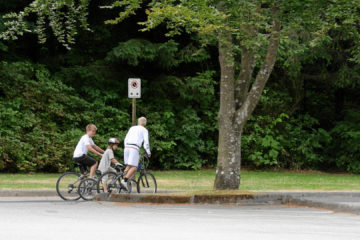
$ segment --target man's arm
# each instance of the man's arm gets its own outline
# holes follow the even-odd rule
[[[97,151],[101,153],[104,153],[104,149],[103,151],[101,148],[94,144],[92,147]]]
[[[150,158],[151,154],[149,142],[148,130],[146,129],[145,128],[144,135],[144,147],[146,151]]]
[[[103,155],[101,153],[94,149],[91,145],[87,145],[88,150],[93,153],[101,157]]]

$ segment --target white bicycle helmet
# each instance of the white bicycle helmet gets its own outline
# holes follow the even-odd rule
[[[111,144],[118,144],[121,142],[116,138],[110,138],[108,141],[109,146]]]

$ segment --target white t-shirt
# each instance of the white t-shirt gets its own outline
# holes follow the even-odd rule
[[[124,142],[125,146],[129,146],[134,147],[134,146],[130,144],[134,144],[139,148],[141,147],[144,142],[144,147],[147,153],[151,155],[149,141],[148,131],[145,127],[138,125],[139,126],[134,126],[130,128],[125,138]]]
[[[75,149],[73,156],[75,158],[80,157],[85,154],[85,156],[88,152],[88,145],[92,146],[95,145],[92,139],[86,134],[82,136]]]
[[[112,149],[106,149],[106,150],[103,155],[100,162],[98,169],[103,173],[109,170],[110,164],[111,166],[111,161],[114,157],[114,154]]]

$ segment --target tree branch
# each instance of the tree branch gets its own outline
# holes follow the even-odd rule
[[[272,71],[277,58],[277,54],[280,42],[280,32],[281,26],[280,21],[278,18],[279,12],[279,8],[275,7],[273,9],[273,19],[272,30],[270,36],[269,43],[265,60],[261,68],[258,73],[249,93],[240,109],[237,110],[235,116],[235,122],[237,126],[241,129],[245,124],[258,103],[259,99]]]
[[[236,109],[240,109],[247,96],[247,94],[249,90],[250,84],[254,69],[255,65],[255,61],[254,52],[245,48],[244,47],[242,52],[241,59],[241,67],[239,75],[237,81],[235,91],[235,93]]]

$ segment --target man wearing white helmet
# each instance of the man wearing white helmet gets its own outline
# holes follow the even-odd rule
[[[124,151],[124,161],[127,166],[126,166],[125,170],[126,174],[121,182],[123,186],[127,189],[127,183],[128,179],[132,177],[132,176],[136,171],[139,163],[139,159],[140,155],[139,154],[141,146],[143,145],[149,157],[151,156],[149,141],[149,136],[148,131],[145,127],[148,120],[144,117],[140,117],[138,120],[138,125],[130,128],[125,138],[124,143],[125,148]]]

